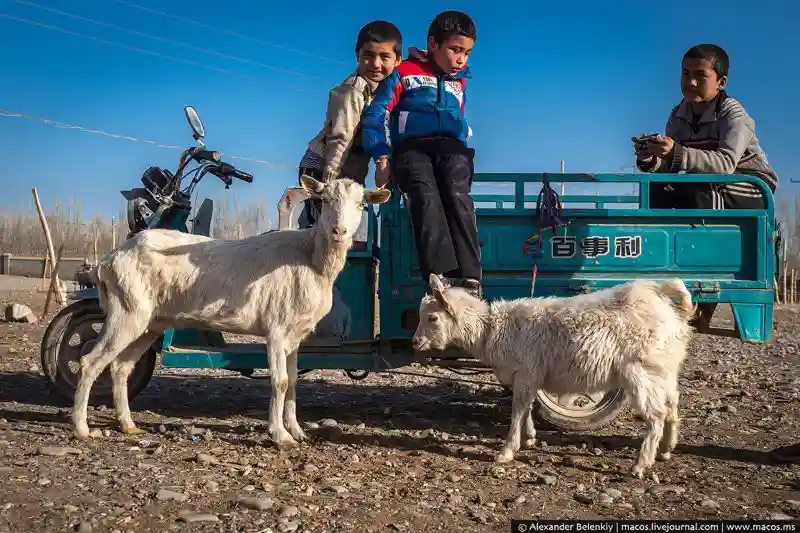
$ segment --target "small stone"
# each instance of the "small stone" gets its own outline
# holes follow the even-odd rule
[[[219,490],[219,485],[216,481],[210,480],[206,482],[204,486],[204,490],[209,493],[217,493]]]
[[[89,434],[91,438],[99,438],[103,437],[103,434],[102,429],[98,428],[94,428],[92,429],[91,429]]]
[[[195,462],[202,464],[219,464],[219,459],[212,455],[204,453],[197,453],[195,457]]]
[[[41,446],[36,449],[36,453],[40,455],[57,457],[61,457],[72,454],[73,455],[78,455],[82,453],[82,451],[78,449],[69,447],[47,446]]]
[[[656,472],[651,472],[651,476],[650,474],[651,479],[655,484],[659,484],[660,482],[660,480]]]
[[[687,490],[684,487],[676,485],[668,484],[658,485],[654,485],[648,488],[646,492],[653,495],[659,495],[669,493],[681,494]]]
[[[594,500],[592,496],[584,493],[577,493],[573,495],[574,499],[580,503],[586,504],[590,504],[594,503]]]
[[[794,520],[794,518],[783,513],[780,512],[770,513],[770,519],[773,520]]]
[[[612,498],[617,499],[622,497],[622,493],[620,490],[613,488],[608,487],[603,489],[603,492]]]
[[[31,309],[31,308],[23,304],[15,303],[7,306],[5,310],[5,319],[9,322],[37,323],[37,318]]]
[[[346,487],[339,485],[331,485],[324,487],[325,491],[334,493],[339,496],[340,496],[348,492],[348,490]]]
[[[274,506],[274,500],[270,498],[261,498],[250,496],[241,496],[237,498],[236,503],[241,506],[249,509],[262,511],[270,509]]]
[[[541,447],[545,448],[549,445],[548,444],[546,441],[542,440],[539,443]]]
[[[92,524],[89,522],[84,521],[80,523],[76,529],[77,533],[92,533],[93,529]]]
[[[545,475],[539,475],[535,478],[535,482],[540,485],[552,486],[557,483],[557,479],[555,476]]]
[[[70,504],[66,504],[62,506],[62,510],[68,513],[74,513],[79,511],[79,507]]]
[[[320,427],[318,423],[309,421],[310,422],[305,422],[301,425],[303,425],[305,429],[313,430],[318,429]]]
[[[219,519],[217,515],[209,513],[202,513],[194,511],[188,510],[183,510],[179,512],[179,520],[186,523],[205,522],[219,522]]]
[[[318,467],[310,463],[306,463],[303,468],[304,472],[307,473],[314,473],[318,471],[319,469]]]
[[[161,434],[165,434],[167,433],[167,429],[165,425],[164,424],[160,424],[157,429],[158,433]]]
[[[719,508],[719,504],[715,501],[711,499],[705,499],[701,501],[700,506],[707,509],[715,509]]]
[[[447,478],[449,482],[456,483],[462,479],[462,477],[455,474],[449,474]]]
[[[359,463],[360,461],[360,459],[358,455],[357,454],[353,454],[351,458],[351,461],[354,463]]]
[[[185,501],[189,498],[186,494],[178,492],[169,489],[161,488],[156,494],[156,498],[160,501],[177,501],[181,502]]]
[[[603,454],[603,449],[601,448],[595,447],[592,451],[592,452],[595,456],[599,456]]]
[[[737,412],[737,408],[733,405],[724,405],[722,409],[723,411],[728,413],[731,414],[736,414]]]
[[[321,421],[321,426],[325,428],[329,428],[338,427],[338,423],[335,419],[326,418]]]
[[[299,509],[295,506],[286,506],[281,509],[280,513],[280,517],[285,518],[291,518],[299,514]]]
[[[286,522],[278,525],[278,531],[281,533],[286,533],[293,532],[297,531],[300,525],[298,521],[289,521],[291,522]]]
[[[613,503],[614,499],[609,495],[606,493],[602,493],[598,496],[597,501],[597,503],[601,504],[606,505]]]

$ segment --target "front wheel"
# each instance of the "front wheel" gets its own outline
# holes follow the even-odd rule
[[[595,430],[605,427],[614,421],[627,404],[627,396],[622,388],[609,391],[596,393],[591,395],[585,394],[556,395],[540,390],[533,406],[533,413],[536,418],[550,428],[566,431],[588,431]]]
[[[41,366],[52,391],[65,400],[73,402],[81,370],[81,358],[91,351],[104,324],[105,315],[96,299],[78,301],[62,309],[49,324],[43,336],[41,347]],[[160,339],[138,360],[128,380],[128,392],[129,400],[133,400],[146,386],[150,380],[155,369]],[[92,386],[89,401],[91,405],[113,406],[113,392],[111,375],[107,367]]]

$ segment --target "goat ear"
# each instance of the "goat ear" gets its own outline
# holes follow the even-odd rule
[[[432,290],[436,290],[443,291],[445,287],[444,286],[440,278],[436,274],[432,273],[429,276],[429,284]]]
[[[367,203],[374,204],[380,204],[384,203],[389,200],[391,196],[391,192],[386,189],[381,188],[374,190],[364,190],[364,199]]]
[[[303,174],[300,178],[301,185],[303,189],[311,195],[315,195],[321,193],[325,187],[325,183],[319,181],[310,176]]]
[[[443,290],[436,288],[432,288],[433,295],[439,304],[443,307],[445,311],[453,317],[456,317],[454,309],[450,302],[447,299],[444,294]]]

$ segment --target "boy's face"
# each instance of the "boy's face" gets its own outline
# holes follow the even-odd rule
[[[428,39],[428,46],[429,52],[437,66],[444,72],[452,74],[466,67],[468,57],[472,50],[475,41],[471,38],[459,35],[452,35],[439,46],[432,37]]]
[[[684,97],[688,102],[695,103],[707,102],[713,99],[717,95],[720,90],[724,88],[727,82],[727,76],[718,77],[713,67],[712,60],[693,58],[684,58],[682,64],[681,89]]]
[[[396,42],[381,42],[367,41],[362,45],[358,55],[358,73],[373,82],[379,82],[391,74],[402,59],[395,51]]]

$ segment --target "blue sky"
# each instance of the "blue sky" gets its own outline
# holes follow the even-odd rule
[[[800,107],[796,102],[800,71],[796,49],[800,4],[786,0],[704,2],[701,11],[685,0],[663,3],[622,1],[520,2],[453,1],[355,2],[347,7],[335,2],[219,2],[208,0],[0,0],[0,109],[172,145],[187,146],[193,142],[181,108],[194,104],[205,123],[208,146],[221,152],[269,161],[281,166],[235,161],[236,165],[256,176],[253,185],[237,182],[228,192],[212,177],[199,186],[199,195],[267,203],[273,210],[284,187],[296,185],[296,167],[308,140],[322,125],[328,91],[355,67],[353,46],[359,27],[377,17],[395,22],[404,34],[404,47],[423,46],[427,27],[436,12],[461,8],[475,18],[479,35],[470,62],[472,69],[467,110],[473,130],[477,172],[557,172],[562,158],[568,172],[616,172],[633,161],[630,135],[662,130],[668,113],[680,99],[679,82],[681,54],[692,44],[711,41],[725,47],[731,57],[729,93],[740,100],[755,120],[757,134],[781,180],[778,196],[794,195],[792,153],[796,151]],[[36,185],[47,209],[58,196],[64,202],[80,197],[85,214],[117,215],[123,202],[119,190],[138,185],[142,171],[152,164],[175,169],[180,151],[0,116],[0,141],[5,153],[0,210],[30,205],[30,188]],[[137,8],[132,4],[212,25],[218,30]]]

